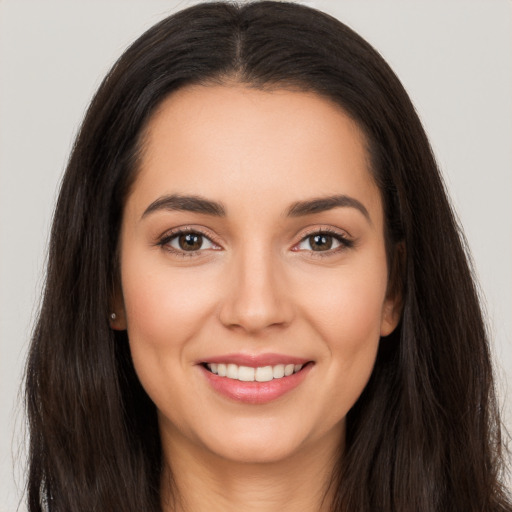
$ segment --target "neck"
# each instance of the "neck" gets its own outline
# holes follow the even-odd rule
[[[338,455],[341,449],[339,431],[337,436],[330,434],[331,439],[324,439],[283,460],[261,463],[255,463],[226,460],[196,445],[180,441],[180,443],[164,442],[164,459],[166,464],[162,480],[162,512],[237,512],[241,510],[245,512],[321,512],[328,512],[332,503],[333,493],[329,486]]]

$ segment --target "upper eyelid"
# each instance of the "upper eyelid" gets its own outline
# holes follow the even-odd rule
[[[185,225],[170,229],[166,231],[158,237],[158,244],[165,240],[169,240],[181,234],[186,233],[197,233],[206,238],[216,245],[221,245],[216,236],[209,233],[209,231],[201,227],[191,226]]]
[[[189,257],[187,258],[200,257],[206,250],[216,250],[223,249],[223,247],[213,239],[213,237],[203,232],[203,230],[199,228],[190,226],[180,226],[182,227],[169,229],[161,235],[154,244],[162,250],[177,257]],[[196,233],[208,240],[211,244],[215,246],[214,248],[201,249],[189,251],[183,250],[172,246],[170,242],[183,234],[187,234],[188,233]]]
[[[298,242],[295,242],[291,248],[292,252],[303,252],[296,248],[310,237],[317,234],[325,234],[336,239],[340,245],[339,247],[333,248],[323,251],[304,250],[309,254],[310,254],[316,258],[328,257],[337,254],[341,251],[354,247],[355,241],[353,237],[345,230],[338,228],[329,227],[325,226],[321,228],[317,226],[302,234],[302,235]]]
[[[177,236],[183,233],[197,233],[211,241],[212,243],[221,247],[222,249],[224,244],[220,242],[219,237],[209,232],[211,231],[201,226],[189,225],[183,225],[167,230],[157,238],[157,242],[160,246]],[[327,234],[346,241],[354,241],[353,237],[346,230],[329,226],[320,226],[316,225],[303,228],[293,237],[296,239],[292,246],[294,247],[309,237],[316,234]]]
[[[353,237],[347,230],[330,226],[313,226],[315,227],[305,228],[299,232],[299,242],[312,235],[317,234],[323,233],[342,238],[348,240],[353,240]]]

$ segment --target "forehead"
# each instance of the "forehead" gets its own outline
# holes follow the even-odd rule
[[[273,203],[283,203],[306,199],[312,196],[326,196],[339,193],[355,196],[366,203],[367,207],[380,209],[380,195],[370,171],[366,140],[358,125],[336,104],[314,93],[278,89],[265,91],[239,85],[219,86],[188,86],[172,94],[162,103],[149,122],[145,134],[140,168],[133,190],[140,200],[139,209],[155,198],[155,194],[190,193],[215,199],[228,205],[239,199],[258,208],[258,200],[268,199]]]

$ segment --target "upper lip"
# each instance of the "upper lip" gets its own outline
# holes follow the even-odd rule
[[[209,357],[200,361],[200,363],[229,364],[235,364],[239,366],[255,367],[273,366],[281,364],[299,364],[303,365],[309,362],[310,360],[304,358],[282,354],[273,353],[255,354],[232,354],[234,353]]]

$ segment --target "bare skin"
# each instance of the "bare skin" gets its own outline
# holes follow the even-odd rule
[[[308,453],[270,464],[236,462],[220,459],[214,455],[207,456],[199,449],[192,448],[183,443],[178,436],[165,440],[169,455],[168,460],[172,457],[173,475],[180,499],[173,500],[168,471],[164,473],[162,488],[162,509],[167,512],[216,511],[279,512],[294,512],[298,510],[321,512],[328,512],[331,499],[331,493],[328,486],[334,462],[333,453],[339,453],[339,440],[336,435],[328,442],[324,440],[316,446],[311,446]]]
[[[336,105],[314,94],[286,90],[260,91],[236,84],[221,86],[200,86],[183,88],[165,100],[148,125],[140,170],[125,206],[121,236],[121,289],[114,305],[117,316],[112,327],[127,330],[137,376],[157,408],[166,470],[162,482],[162,501],[164,512],[259,511],[323,511],[329,509],[328,483],[343,444],[346,414],[361,394],[372,371],[380,338],[394,330],[399,318],[399,300],[389,294],[381,196],[368,167],[364,136],[356,124]],[[243,378],[254,359],[253,380],[271,367],[270,382],[245,382]],[[290,359],[293,375],[281,376],[279,367]],[[179,499],[172,501],[169,483],[171,471]],[[234,374],[220,375],[223,363],[234,368]]]

